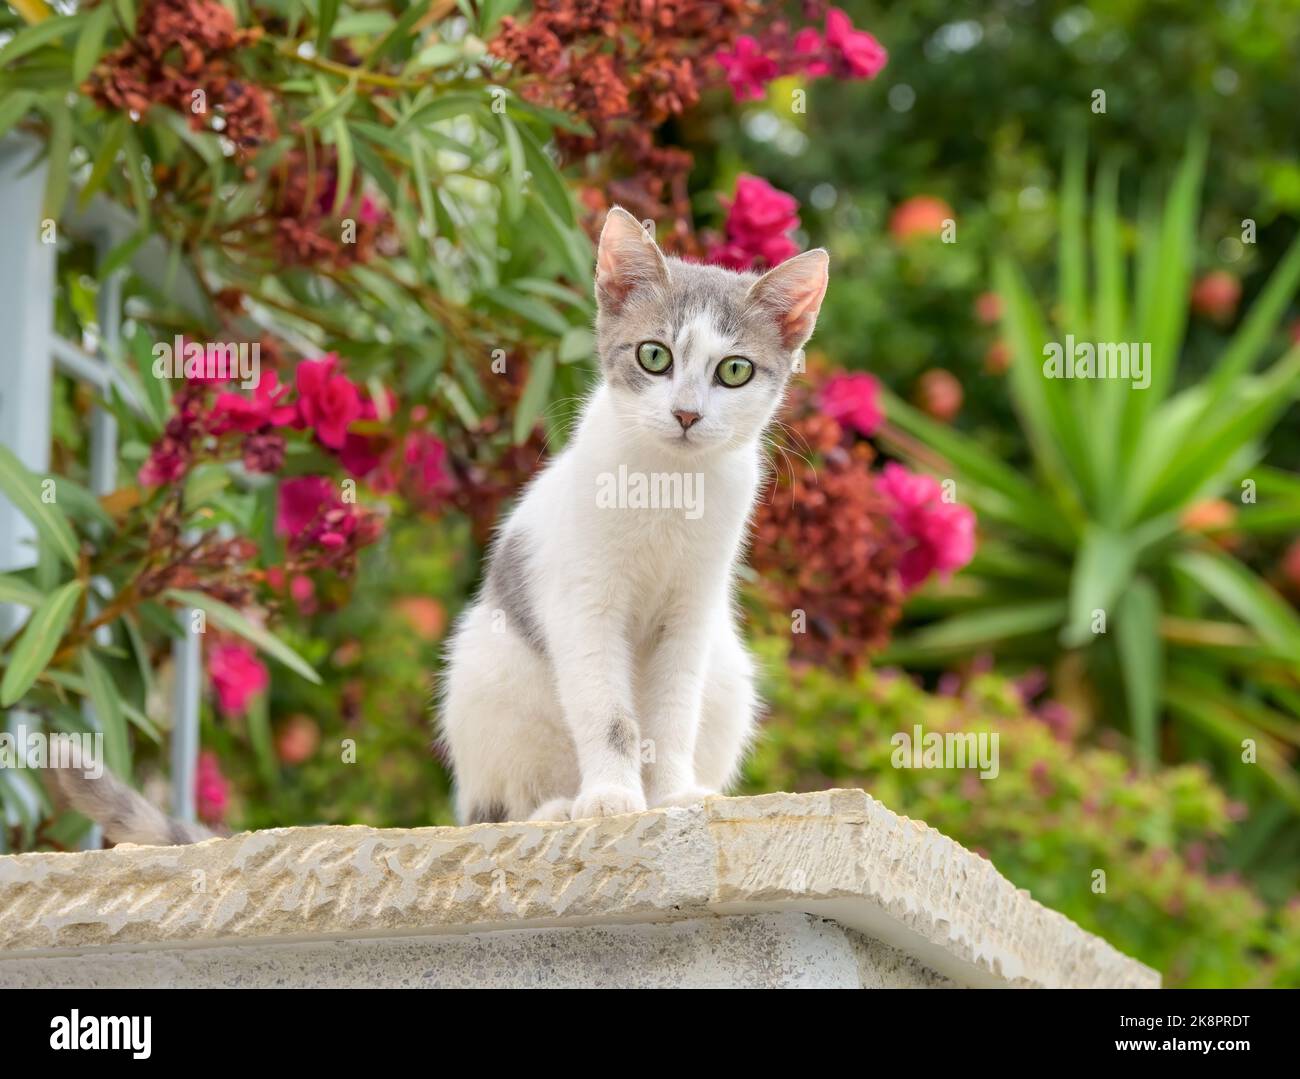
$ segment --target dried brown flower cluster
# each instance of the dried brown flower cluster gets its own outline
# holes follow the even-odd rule
[[[279,261],[285,265],[307,265],[324,263],[340,267],[369,261],[375,252],[376,243],[391,232],[391,219],[370,196],[361,194],[355,187],[346,197],[338,214],[334,212],[338,177],[336,148],[316,143],[310,156],[302,145],[293,147],[277,165],[271,177],[272,204],[274,208],[274,245]],[[348,232],[344,232],[344,221],[352,222]]]
[[[757,511],[749,561],[761,579],[758,586],[777,619],[792,619],[791,655],[795,657],[852,669],[885,644],[900,615],[904,592],[898,569],[903,550],[896,532],[890,525],[888,502],[877,491],[870,467],[875,455],[868,442],[854,438],[833,419],[818,410],[809,390],[796,389],[780,436],[786,452],[778,455],[780,467]]]
[[[539,0],[526,23],[506,18],[491,50],[521,71],[537,78],[523,89],[531,100],[580,115],[592,129],[591,136],[561,133],[557,140],[568,162],[578,162],[598,151],[603,158],[601,175],[589,174],[585,201],[593,214],[601,211],[615,200],[640,218],[670,219],[668,246],[681,250],[689,241],[690,210],[686,182],[692,161],[690,154],[676,147],[655,145],[654,129],[696,103],[703,84],[715,81],[720,72],[708,69],[716,52],[734,41],[763,11],[763,4],[748,0]]]
[[[233,14],[217,0],[149,0],[140,11],[134,36],[104,58],[91,77],[87,89],[100,104],[142,115],[153,105],[164,105],[183,113],[194,130],[217,130],[242,149],[252,149],[276,138],[277,128],[268,91],[241,78],[233,58],[238,51],[260,40],[261,28],[238,29]]]

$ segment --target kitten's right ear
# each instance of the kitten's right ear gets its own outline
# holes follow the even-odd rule
[[[595,281],[596,298],[602,309],[615,314],[637,288],[668,285],[668,268],[664,257],[651,235],[637,219],[621,207],[615,206],[608,213],[599,239]]]

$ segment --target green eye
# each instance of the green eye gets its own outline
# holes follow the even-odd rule
[[[646,371],[656,374],[664,373],[671,366],[672,360],[671,354],[667,348],[658,342],[648,341],[639,345],[637,349],[637,358],[639,363]]]
[[[754,370],[752,362],[742,357],[735,356],[724,359],[717,368],[716,375],[719,382],[728,387],[735,388],[745,385],[752,377]]]

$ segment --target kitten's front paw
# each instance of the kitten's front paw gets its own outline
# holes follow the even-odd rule
[[[719,791],[696,787],[690,787],[669,795],[655,798],[652,802],[652,808],[677,807],[685,807],[702,803],[704,799],[719,794]]]
[[[578,819],[609,816],[627,813],[640,812],[646,809],[645,797],[641,791],[629,787],[601,786],[580,793],[579,797],[574,801],[572,809],[572,819]]]

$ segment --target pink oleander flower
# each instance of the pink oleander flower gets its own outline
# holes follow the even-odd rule
[[[332,483],[324,477],[306,476],[285,481],[280,487],[276,523],[276,533],[287,539],[287,545],[294,552],[318,547],[339,556],[345,549],[353,550],[374,541],[382,530],[382,520],[374,514],[361,511],[356,505],[344,502],[338,495]]]
[[[280,402],[290,393],[290,386],[279,384],[276,372],[269,372],[257,383],[251,398],[232,392],[224,392],[218,395],[213,405],[210,418],[212,433],[219,435],[232,431],[252,433],[267,427],[287,426],[294,420],[297,410]]]
[[[143,486],[151,487],[164,485],[176,482],[184,476],[188,465],[188,454],[174,441],[165,437],[152,448],[149,456],[138,471],[137,480]]]
[[[886,65],[889,54],[873,35],[853,27],[849,16],[841,9],[833,8],[827,13],[825,41],[827,45],[837,58],[837,73],[845,77],[859,79],[874,79]]]
[[[269,673],[252,649],[244,645],[231,642],[218,643],[210,652],[208,659],[208,672],[221,711],[228,716],[241,716],[246,712],[251,699],[269,686]]]
[[[315,584],[311,577],[299,573],[292,578],[289,589],[292,598],[300,613],[305,615],[309,615],[315,612],[317,604],[315,598],[316,589]]]
[[[360,202],[358,218],[364,223],[370,225],[378,224],[384,219],[385,215],[378,203],[369,195],[363,195]]]
[[[211,824],[218,824],[223,822],[229,807],[230,787],[228,780],[223,776],[217,755],[208,749],[200,753],[197,764],[196,783],[196,807],[200,819]]]
[[[303,476],[286,480],[280,484],[275,529],[278,535],[292,539],[303,535],[323,511],[335,505],[337,498],[334,484],[324,476]]]
[[[298,392],[297,419],[299,428],[312,428],[321,443],[331,449],[340,450],[346,439],[348,426],[362,415],[361,396],[355,384],[345,376],[337,372],[338,358],[332,353],[316,361],[304,361],[299,364],[296,373],[296,387]]]
[[[379,467],[392,442],[387,434],[363,434],[349,431],[338,451],[339,459],[349,473],[357,478],[367,477]],[[371,421],[380,419],[380,413],[375,401],[369,398],[361,402],[361,410],[358,420]],[[389,390],[385,417],[390,417],[397,407],[397,397]]]
[[[728,215],[725,226],[725,241],[712,247],[708,253],[709,261],[738,270],[750,270],[760,263],[766,268],[771,268],[798,253],[799,249],[788,233],[799,226],[798,203],[792,196],[775,188],[764,179],[743,173],[737,180],[735,197],[728,205]]]
[[[890,512],[892,520],[909,545],[898,565],[904,589],[911,590],[919,586],[934,572],[946,577],[969,562],[973,556],[975,547],[975,516],[968,507],[943,501],[943,490],[938,480],[923,474],[910,472],[900,464],[890,462],[885,466],[877,480],[877,488],[892,504]]]
[[[454,481],[447,467],[447,452],[445,444],[434,435],[423,432],[411,432],[406,438],[403,456],[407,471],[418,497],[427,502],[440,502],[452,493]]]
[[[885,418],[879,401],[880,383],[874,376],[864,373],[838,374],[827,380],[820,392],[818,400],[822,411],[843,426],[851,429],[866,437],[873,437]]]
[[[735,98],[741,101],[762,99],[767,84],[779,74],[776,60],[764,53],[758,41],[750,35],[742,35],[736,39],[734,50],[730,52],[723,50],[715,54],[715,58],[725,71],[727,80]]]
[[[822,36],[816,29],[809,27],[800,30],[795,36],[792,47],[793,55],[791,59],[793,68],[812,78],[818,78],[831,74],[832,67],[827,57],[827,46]]]

